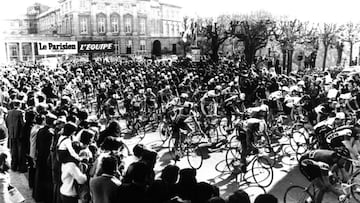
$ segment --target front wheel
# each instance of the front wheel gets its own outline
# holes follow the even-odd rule
[[[196,147],[188,146],[186,150],[187,159],[190,166],[194,169],[200,169],[202,165],[203,161],[203,156],[200,148],[198,147]]]
[[[252,176],[257,184],[265,188],[271,185],[271,184],[273,180],[273,176],[274,176],[270,161],[265,157],[257,157],[253,162],[251,170],[252,172]]]
[[[357,172],[353,175],[352,176],[350,179],[350,184],[352,185],[351,188],[351,194],[356,201],[356,202],[360,202],[360,171]]]
[[[159,135],[162,142],[165,143],[166,141],[172,133],[170,129],[170,128],[169,124],[167,124],[164,122],[160,122],[158,127],[159,131]]]
[[[313,202],[315,201],[312,196],[304,187],[300,186],[290,186],[286,191],[285,193],[283,202],[286,203],[304,203]]]

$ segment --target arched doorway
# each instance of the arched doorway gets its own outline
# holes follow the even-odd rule
[[[153,43],[153,45],[152,54],[156,56],[161,56],[161,42],[159,40],[155,40]]]

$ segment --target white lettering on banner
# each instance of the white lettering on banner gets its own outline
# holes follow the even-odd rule
[[[331,143],[331,141],[335,138],[343,136],[351,136],[352,132],[350,129],[344,129],[346,130],[342,130],[337,132],[332,133],[326,137],[326,139],[327,143]]]
[[[103,50],[110,50],[112,49],[112,45],[114,44],[110,43],[107,43],[105,44],[81,44],[80,49],[82,51],[86,51]]]
[[[56,55],[73,54],[78,54],[77,41],[53,41],[51,42],[38,42],[38,51],[39,55]]]

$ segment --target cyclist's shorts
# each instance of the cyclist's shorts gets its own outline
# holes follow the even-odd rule
[[[309,165],[305,166],[301,164],[303,160],[308,159],[309,159],[308,155],[305,155],[301,157],[299,161],[299,167],[300,171],[310,182],[319,177],[321,177],[321,171],[320,167],[319,167],[315,165]]]

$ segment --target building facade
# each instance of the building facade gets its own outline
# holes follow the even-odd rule
[[[178,43],[180,36],[182,19],[181,8],[177,6],[163,3],[158,0],[59,0],[56,7],[45,9],[47,7],[38,5],[29,9],[25,19],[21,20],[27,24],[23,28],[21,33],[12,34],[5,38],[6,55],[7,61],[16,60],[35,60],[37,56],[36,49],[34,44],[37,40],[50,41],[56,41],[60,40],[71,41],[114,41],[115,45],[115,55],[154,55],[159,56],[162,54],[177,54],[180,50]]]

